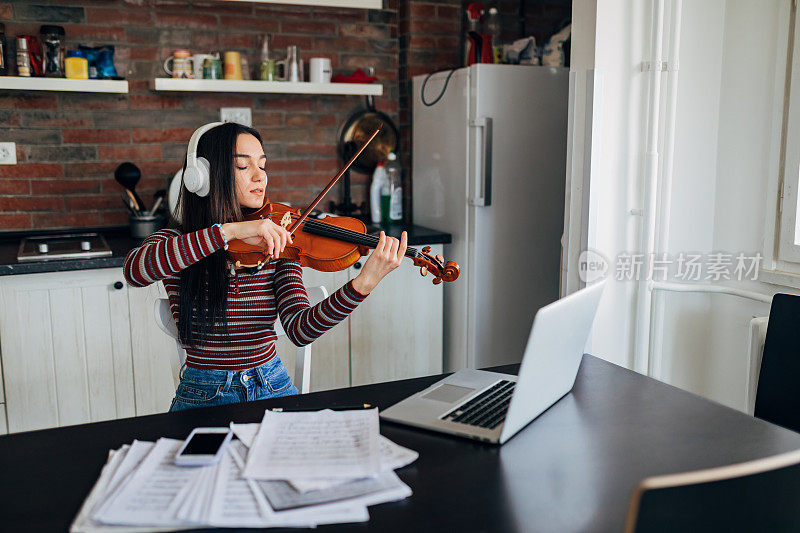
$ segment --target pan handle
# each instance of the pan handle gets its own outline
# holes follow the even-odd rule
[[[492,188],[492,128],[493,122],[491,117],[480,117],[470,122],[470,126],[477,128],[481,130],[482,148],[481,155],[482,169],[475,169],[476,182],[474,195],[470,200],[470,204],[475,206],[486,207],[491,206]]]

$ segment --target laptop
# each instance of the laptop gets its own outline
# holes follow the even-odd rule
[[[384,420],[488,442],[502,444],[570,391],[574,384],[606,280],[572,294],[540,309],[535,315],[518,376],[473,369],[463,369],[390,407],[379,415]]]

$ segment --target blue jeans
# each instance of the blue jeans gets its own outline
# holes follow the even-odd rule
[[[213,406],[299,394],[298,390],[292,383],[287,371],[280,358],[277,356],[263,365],[242,371],[233,371],[196,369],[185,366],[181,369],[179,385],[169,410],[171,412],[200,407]]]

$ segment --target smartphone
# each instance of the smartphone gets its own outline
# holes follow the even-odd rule
[[[232,431],[228,428],[200,427],[193,430],[177,452],[174,459],[175,464],[187,466],[192,466],[209,465],[218,462],[225,451],[226,446],[232,438]]]

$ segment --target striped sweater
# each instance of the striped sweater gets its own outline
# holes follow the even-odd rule
[[[187,355],[186,365],[193,368],[235,371],[258,366],[276,357],[274,325],[278,315],[289,339],[298,346],[309,344],[349,315],[365,297],[353,288],[351,281],[312,308],[309,303],[302,279],[302,269],[298,262],[290,260],[275,260],[253,275],[238,271],[230,277],[227,314],[228,337],[221,333],[192,347],[185,347]],[[181,270],[226,247],[223,235],[218,225],[192,233],[182,234],[177,230],[167,229],[156,232],[145,239],[141,246],[130,251],[125,260],[123,270],[126,279],[131,286],[142,287],[162,280],[168,295],[173,316],[177,323],[179,312],[179,274]]]

